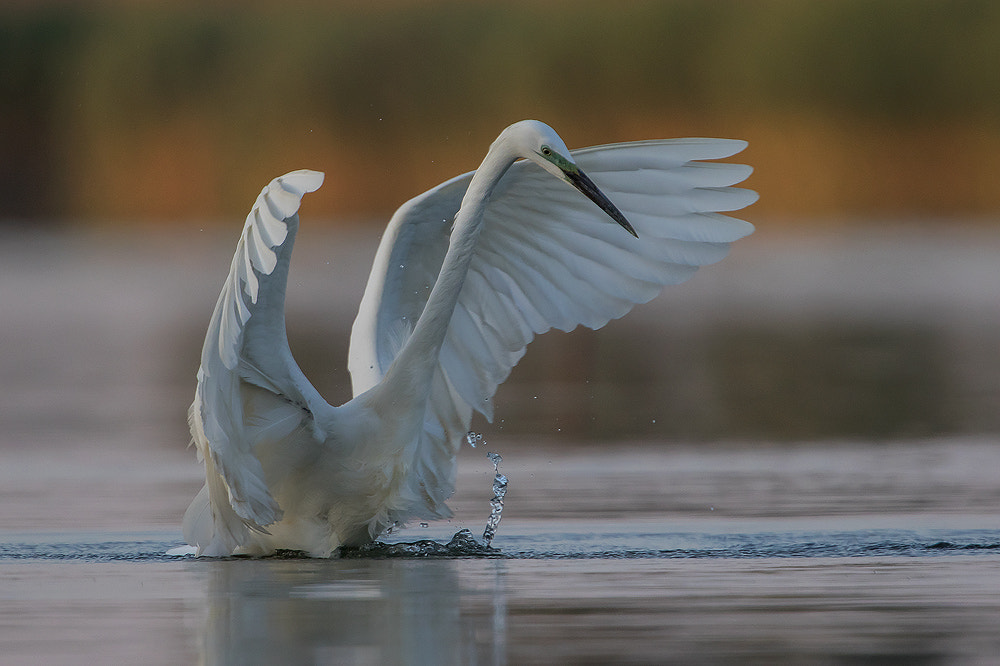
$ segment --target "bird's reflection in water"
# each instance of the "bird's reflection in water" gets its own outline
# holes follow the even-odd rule
[[[204,664],[304,663],[371,664],[413,664],[506,663],[506,599],[502,560],[444,559],[305,560],[268,558],[224,560],[209,564],[208,608],[200,644]]]

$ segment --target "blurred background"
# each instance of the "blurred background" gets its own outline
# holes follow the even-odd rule
[[[571,146],[668,136],[734,136],[751,141],[744,158],[758,168],[751,184],[764,194],[753,215],[803,219],[881,215],[917,217],[991,216],[1000,208],[1000,70],[1000,7],[987,0],[773,1],[640,1],[610,12],[603,2],[436,2],[429,0],[383,0],[375,2],[76,2],[9,0],[0,11],[0,181],[4,217],[40,224],[228,219],[243,214],[248,197],[277,172],[309,165],[331,175],[312,205],[312,214],[337,221],[386,216],[403,200],[457,173],[473,169],[500,127],[534,116],[555,125]]]
[[[348,398],[345,345],[381,228],[398,204],[447,178],[475,168],[498,131],[513,121],[535,117],[553,125],[571,147],[658,137],[717,136],[748,139],[750,147],[736,159],[757,169],[747,184],[762,197],[744,216],[759,227],[727,260],[602,331],[550,335],[539,340],[498,396],[497,432],[580,441],[617,439],[770,441],[975,436],[1000,433],[1000,298],[1000,4],[988,0],[768,1],[703,0],[609,4],[589,1],[481,2],[389,0],[374,2],[88,2],[9,0],[0,9],[0,321],[6,446],[81,437],[187,443],[184,413],[193,391],[199,344],[243,218],[259,189],[274,176],[299,167],[326,171],[326,185],[307,199],[289,306],[293,348],[306,372],[333,403]]]

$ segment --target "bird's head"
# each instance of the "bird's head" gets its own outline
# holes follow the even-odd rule
[[[616,222],[637,238],[636,232],[626,218],[586,174],[577,166],[564,142],[554,130],[544,123],[534,120],[525,120],[508,127],[504,133],[513,144],[518,155],[535,163],[553,175],[569,183],[596,204]]]

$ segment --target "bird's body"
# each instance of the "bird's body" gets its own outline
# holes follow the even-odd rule
[[[715,213],[742,208],[757,198],[752,191],[730,187],[750,175],[748,166],[696,161],[727,157],[743,149],[744,142],[712,139],[636,142],[570,152],[551,128],[534,120],[511,125],[497,138],[477,172],[455,178],[408,202],[394,214],[380,245],[352,333],[349,364],[355,398],[340,407],[330,406],[313,388],[292,358],[285,331],[284,296],[300,198],[321,186],[323,174],[301,170],[276,179],[264,189],[250,213],[206,336],[190,420],[193,438],[206,467],[206,484],[184,516],[185,539],[203,555],[263,554],[286,548],[326,557],[339,546],[364,544],[395,523],[450,516],[446,501],[454,490],[455,456],[475,410],[492,417],[491,398],[534,336],[553,327],[568,331],[581,323],[595,329],[655,296],[664,285],[684,281],[699,266],[723,258],[730,242],[752,232],[750,224]],[[583,172],[595,174],[603,189],[614,194],[614,205]]]

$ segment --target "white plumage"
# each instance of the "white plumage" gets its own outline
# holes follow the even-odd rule
[[[284,296],[301,197],[321,187],[324,174],[300,170],[275,179],[262,191],[249,214],[205,339],[190,422],[193,438],[206,467],[206,484],[184,516],[184,538],[203,555],[265,554],[284,547],[327,557],[337,546],[366,543],[394,523],[450,516],[446,501],[454,490],[456,453],[475,410],[492,418],[491,398],[536,335],[551,328],[600,327],[655,296],[664,285],[686,281],[699,266],[721,260],[731,242],[752,233],[753,225],[718,213],[745,207],[758,198],[753,191],[732,187],[751,174],[749,166],[703,161],[729,157],[746,147],[742,140],[686,139],[624,143],[570,151],[551,128],[534,120],[507,127],[491,147],[479,170],[450,180],[406,203],[394,214],[382,239],[352,332],[349,357],[354,399],[339,407],[330,406],[314,389],[292,358],[285,331]]]

